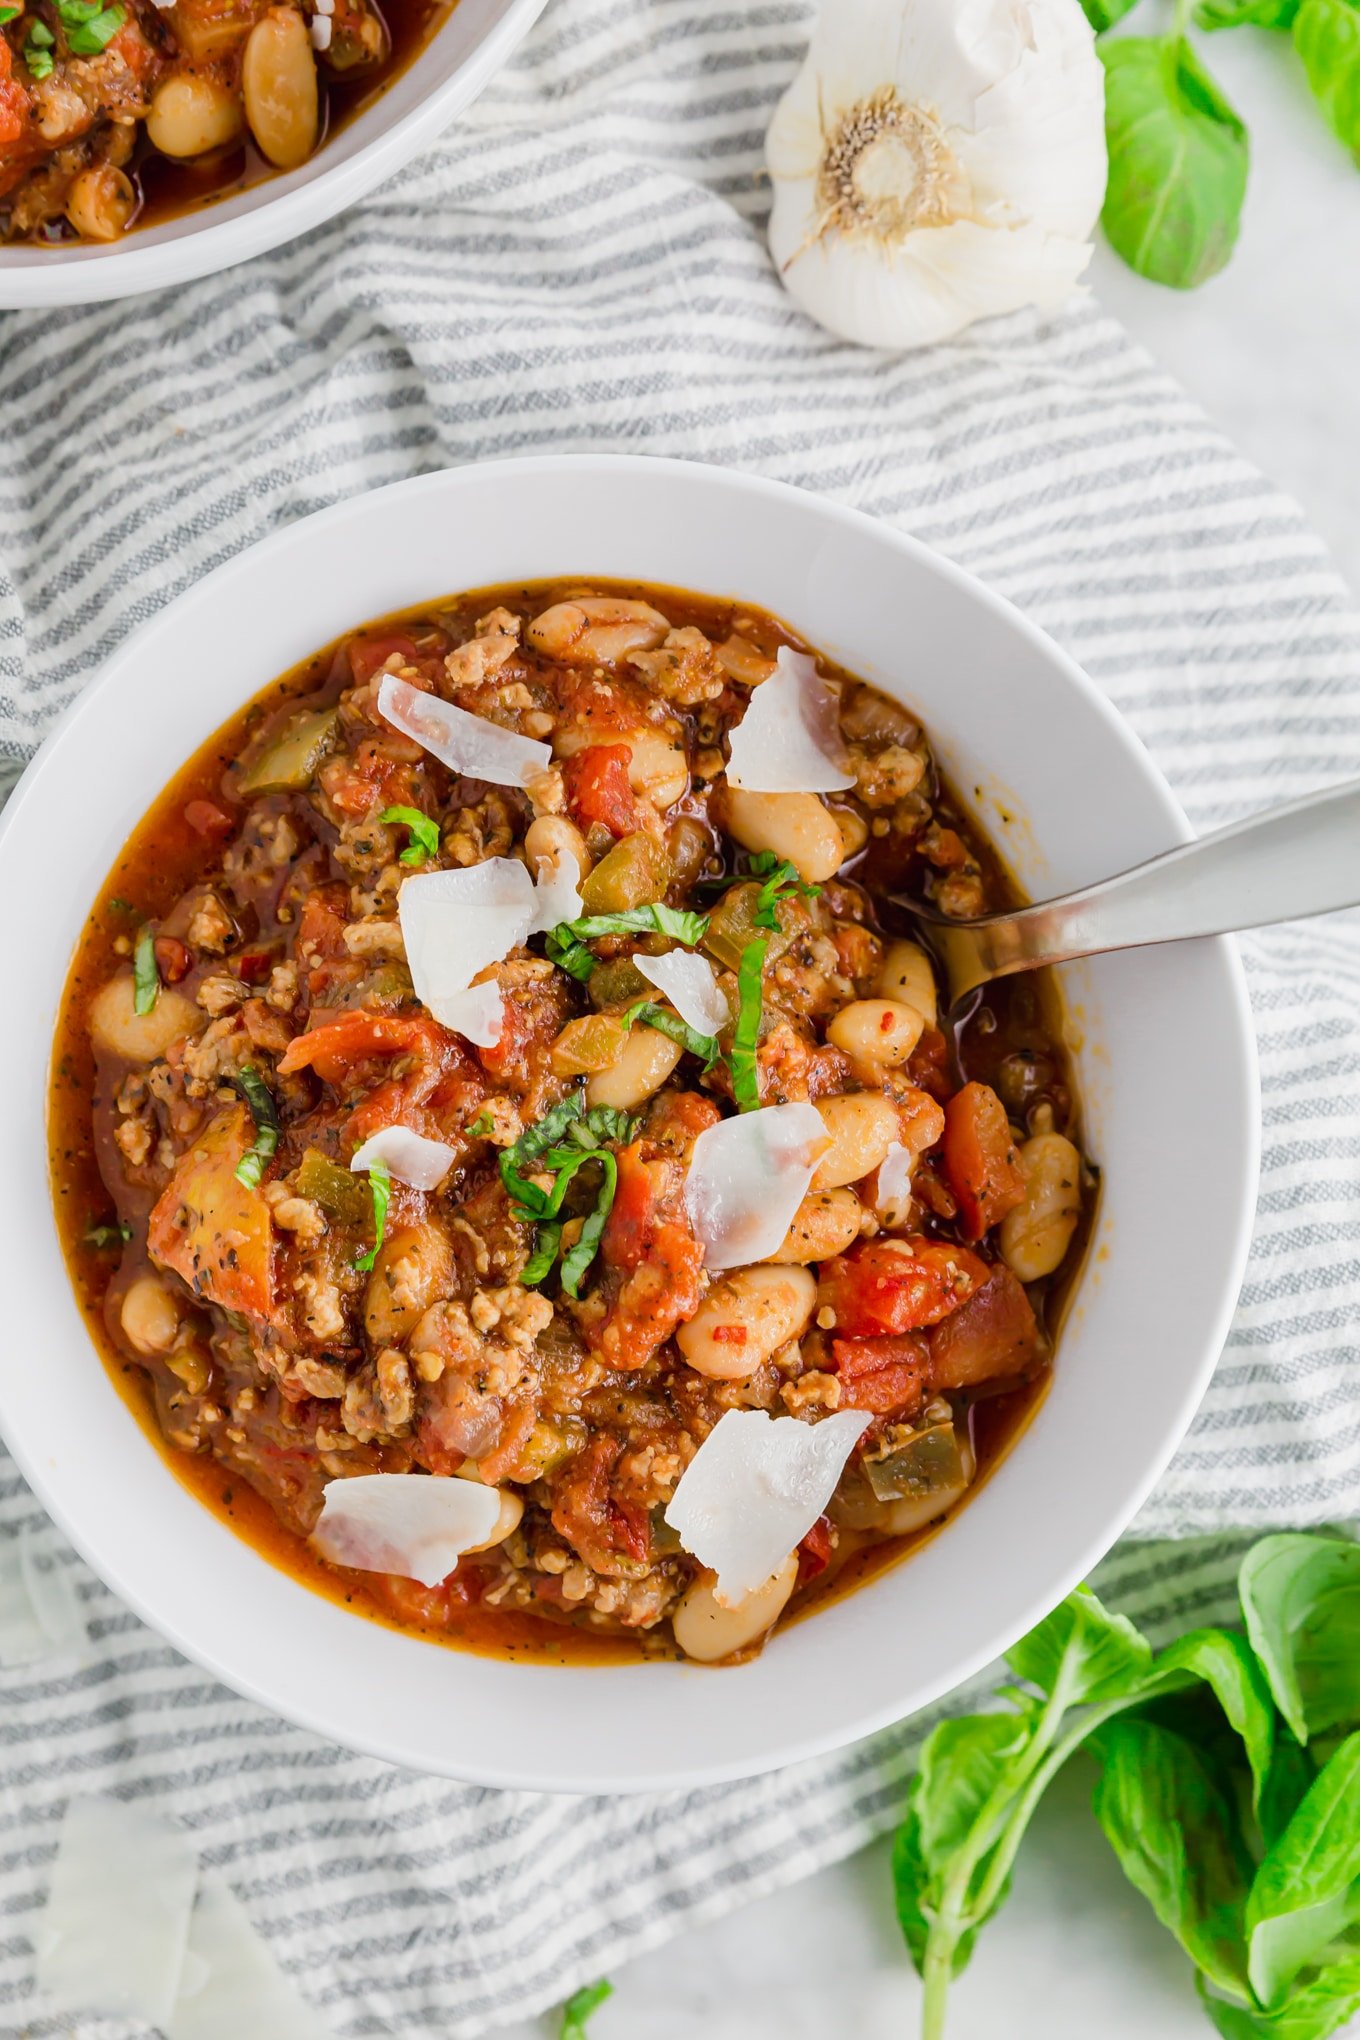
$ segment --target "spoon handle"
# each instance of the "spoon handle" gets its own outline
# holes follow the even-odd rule
[[[969,925],[986,977],[1107,951],[1211,935],[1316,915],[1360,903],[1360,780],[1354,780],[1249,818],[1066,897]]]

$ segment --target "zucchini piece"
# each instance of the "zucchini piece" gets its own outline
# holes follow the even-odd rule
[[[292,719],[288,725],[243,772],[239,785],[242,795],[249,796],[260,794],[305,790],[313,781],[319,764],[332,743],[338,722],[338,709],[305,713]]]
[[[663,899],[671,878],[671,863],[665,847],[644,831],[638,831],[616,844],[585,878],[580,889],[586,917],[626,911]]]
[[[362,1225],[369,1221],[371,1209],[370,1195],[366,1178],[360,1177],[333,1161],[316,1148],[308,1148],[304,1155],[296,1175],[296,1193],[319,1205],[328,1217],[345,1224]]]

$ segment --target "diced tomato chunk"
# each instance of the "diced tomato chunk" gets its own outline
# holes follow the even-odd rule
[[[1023,1374],[1040,1356],[1041,1346],[1038,1326],[1024,1288],[1009,1268],[998,1264],[987,1282],[930,1333],[929,1383],[932,1389],[965,1389],[981,1382]]]
[[[184,818],[190,828],[207,841],[220,843],[230,838],[235,831],[237,825],[231,816],[214,802],[204,799],[192,799],[184,807]]]
[[[369,637],[357,637],[351,640],[348,648],[351,671],[356,685],[362,685],[395,654],[405,664],[415,663],[417,656],[417,647],[409,636],[397,634]]]
[[[264,982],[270,977],[275,961],[274,953],[267,949],[251,948],[242,952],[236,961],[236,972],[242,981],[250,985],[257,985]]]
[[[227,1310],[263,1318],[272,1310],[271,1225],[269,1207],[259,1189],[244,1186],[234,1173],[254,1135],[250,1115],[244,1105],[232,1105],[216,1116],[179,1160],[168,1185],[149,1216],[147,1244],[153,1262],[178,1274],[198,1298]]]
[[[907,1073],[913,1083],[942,1104],[947,1100],[950,1090],[948,1042],[943,1032],[936,1026],[927,1024],[907,1064]]]
[[[338,1015],[294,1039],[278,1063],[278,1071],[285,1075],[310,1066],[325,1083],[341,1084],[358,1063],[383,1055],[412,1054],[434,1057],[449,1047],[457,1048],[456,1038],[434,1021],[357,1009]]]
[[[321,786],[332,805],[346,815],[359,819],[392,806],[411,805],[416,786],[412,765],[406,760],[392,756],[380,738],[362,738],[350,753],[338,755],[326,761],[320,772]]]
[[[304,899],[297,934],[297,953],[303,962],[310,963],[320,959],[347,956],[343,930],[347,924],[348,892],[344,885],[336,883],[314,889]]]
[[[592,746],[565,760],[562,769],[567,804],[573,818],[583,828],[600,823],[619,839],[641,827],[641,817],[629,779],[630,748],[626,745]]]
[[[30,100],[26,88],[12,76],[13,55],[8,42],[0,35],[0,148],[6,147],[19,139],[28,123]]]
[[[945,1125],[942,1150],[945,1175],[957,1201],[966,1237],[977,1240],[1007,1212],[1023,1201],[1024,1178],[1004,1107],[991,1086],[970,1081],[945,1106]]]
[[[631,1271],[640,1265],[654,1240],[656,1228],[655,1202],[652,1179],[646,1164],[641,1158],[641,1144],[635,1142],[617,1155],[617,1184],[613,1202],[601,1242],[601,1255],[606,1266]]]
[[[192,960],[190,952],[184,943],[173,937],[162,936],[155,939],[154,951],[158,974],[165,984],[174,984],[182,980],[190,968]]]
[[[877,1415],[907,1416],[913,1414],[923,1401],[929,1351],[924,1339],[907,1334],[860,1339],[832,1339],[832,1349],[836,1373],[841,1386],[840,1406],[868,1410]]]
[[[818,1295],[819,1309],[833,1311],[835,1329],[843,1339],[866,1339],[921,1329],[947,1316],[988,1279],[988,1265],[968,1249],[912,1235],[906,1239],[884,1238],[863,1242],[821,1265]]]
[[[799,1546],[798,1584],[803,1584],[826,1570],[835,1547],[835,1534],[829,1517],[824,1513],[806,1534]]]

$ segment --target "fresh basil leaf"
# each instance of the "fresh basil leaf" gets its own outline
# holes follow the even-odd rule
[[[676,1042],[685,1050],[701,1059],[708,1069],[717,1059],[720,1053],[718,1039],[690,1027],[675,1012],[653,1001],[641,1000],[618,1017],[626,1030],[638,1023],[645,1024]]]
[[[585,2034],[587,2022],[595,2010],[613,1994],[613,1985],[602,1979],[577,1991],[563,2006],[558,2040],[581,2040]]]
[[[752,918],[755,925],[774,930],[778,929],[777,906],[783,899],[797,896],[812,898],[821,896],[822,887],[804,883],[792,862],[767,851],[752,854],[748,862],[751,873],[763,879]]]
[[[1247,1641],[1233,1631],[1207,1629],[1189,1632],[1155,1658],[1143,1690],[1154,1692],[1174,1690],[1184,1682],[1199,1682],[1212,1691],[1224,1716],[1243,1746],[1251,1772],[1253,1805],[1260,1816],[1275,1756],[1275,1720],[1268,1683]]]
[[[493,1131],[494,1123],[491,1111],[484,1107],[464,1129],[469,1138],[484,1138]]]
[[[6,25],[19,16],[22,10],[19,6],[8,5],[10,6],[0,6],[0,26]]]
[[[58,10],[66,30],[68,48],[73,55],[92,56],[101,53],[122,27],[127,16],[121,4],[103,8],[81,4],[81,0],[58,0]]]
[[[1314,1534],[1284,1533],[1261,1538],[1248,1553],[1239,1571],[1239,1591],[1248,1637],[1266,1676],[1277,1707],[1300,1742],[1329,1729],[1360,1725],[1360,1544]]]
[[[1107,1611],[1090,1591],[1083,1587],[1072,1594],[1006,1653],[1006,1662],[1017,1675],[1051,1696],[1060,1689],[1066,1705],[1110,1697],[1126,1692],[1145,1678],[1154,1663],[1151,1647],[1127,1618]]]
[[[556,1263],[563,1228],[560,1220],[540,1225],[536,1232],[534,1249],[518,1278],[521,1285],[527,1287],[537,1287],[548,1275]]]
[[[1358,1731],[1343,1742],[1312,1782],[1289,1823],[1271,1846],[1255,1877],[1247,1908],[1250,1981],[1257,1996],[1267,2009],[1278,2008],[1300,1971],[1314,1963],[1331,1942],[1360,1918],[1360,1735]]]
[[[141,1016],[153,1011],[160,989],[160,979],[155,954],[155,936],[149,923],[142,926],[136,939],[133,962],[134,978],[134,1011]]]
[[[1278,1736],[1264,1785],[1259,1795],[1258,1818],[1263,1846],[1268,1850],[1288,1825],[1317,1774],[1318,1766],[1311,1752],[1300,1746],[1292,1736]]]
[[[768,944],[766,938],[756,938],[746,944],[741,953],[738,969],[738,1012],[729,1060],[735,1102],[741,1112],[759,1109],[760,1097],[757,1057],[763,1002],[763,970]]]
[[[441,834],[439,822],[418,808],[398,805],[386,808],[378,818],[381,824],[407,827],[410,838],[408,845],[400,852],[399,861],[407,865],[416,865],[439,858],[441,844]]]
[[[132,1228],[124,1222],[110,1223],[91,1223],[82,1236],[84,1244],[99,1250],[103,1250],[129,1242],[133,1236]]]
[[[1243,1922],[1250,1866],[1232,1809],[1194,1747],[1182,1737],[1147,1720],[1125,1717],[1100,1727],[1088,1743],[1100,1766],[1094,1801],[1095,1813],[1129,1881],[1141,1892],[1199,1969],[1221,1989],[1248,2000]]]
[[[1274,2012],[1243,2008],[1212,1998],[1198,1978],[1203,2007],[1223,2040],[1328,2040],[1360,2010],[1360,1955],[1345,1953],[1293,1992],[1287,2002]]]
[[[1106,70],[1106,129],[1110,168],[1102,222],[1113,247],[1132,268],[1149,279],[1176,288],[1193,288],[1217,272],[1228,261],[1237,237],[1248,172],[1249,149],[1245,127],[1182,36],[1163,39],[1125,38],[1100,47]]]
[[[247,1188],[258,1188],[266,1165],[276,1152],[279,1144],[281,1126],[275,1100],[257,1069],[250,1065],[242,1065],[233,1080],[234,1085],[249,1107],[255,1127],[255,1138],[235,1169],[236,1178]]]
[[[591,940],[610,935],[633,933],[659,933],[689,947],[697,946],[707,931],[708,917],[659,902],[616,913],[588,916],[557,924],[546,936],[546,952],[549,960],[582,982],[590,977],[597,961],[586,946]]]
[[[1103,34],[1125,17],[1137,5],[1137,0],[1080,0],[1087,18],[1097,35]]]
[[[602,1168],[602,1181],[594,1207],[585,1219],[576,1242],[563,1257],[561,1275],[563,1289],[573,1298],[579,1298],[581,1282],[597,1254],[607,1219],[612,1208],[617,1184],[617,1166],[613,1153],[601,1149],[592,1159],[598,1160]]]
[[[1303,0],[1293,24],[1293,40],[1313,93],[1333,130],[1352,152],[1360,156],[1360,9],[1355,0]]]
[[[385,1165],[376,1161],[369,1167],[368,1176],[372,1204],[374,1237],[372,1245],[366,1253],[354,1261],[356,1270],[367,1272],[372,1271],[385,1237],[386,1217],[391,1197],[391,1176]]]
[[[1241,26],[1251,26],[1284,31],[1291,27],[1299,11],[1301,0],[1200,0],[1194,11],[1195,22],[1203,30],[1210,31]]]

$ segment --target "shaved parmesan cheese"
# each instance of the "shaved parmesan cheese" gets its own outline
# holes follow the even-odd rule
[[[325,15],[318,15],[311,20],[311,37],[314,48],[319,51],[324,51],[330,48],[333,30],[333,21]]]
[[[774,673],[754,689],[743,718],[731,733],[727,781],[733,787],[762,792],[820,792],[846,789],[856,782],[845,769],[846,752],[838,724],[838,690],[821,678],[811,657],[780,647]]]
[[[582,915],[584,907],[579,890],[581,871],[579,862],[570,850],[564,848],[554,857],[538,858],[533,911],[529,933],[546,933],[561,922],[574,920]]]
[[[148,1809],[104,1798],[78,1797],[67,1803],[46,1907],[33,1928],[37,1984],[50,2009],[119,2015],[164,2028],[170,2016],[183,1965],[197,1875],[197,1855],[184,1832]]]
[[[702,1131],[695,1141],[684,1194],[686,1208],[697,1237],[704,1243],[706,1266],[719,1270],[765,1259],[779,1247],[807,1190],[828,1135],[820,1115],[811,1104],[795,1103],[761,1108],[726,1119]]]
[[[322,1513],[310,1541],[321,1556],[338,1565],[402,1575],[429,1587],[437,1586],[454,1570],[459,1555],[489,1538],[500,1514],[500,1499],[495,1489],[464,1479],[423,1474],[377,1473],[332,1480],[324,1490]]]
[[[894,1140],[879,1168],[877,1178],[876,1209],[880,1215],[898,1214],[903,1212],[911,1197],[912,1174],[918,1158],[916,1152],[899,1142]]]
[[[765,1584],[823,1514],[849,1456],[872,1417],[864,1410],[841,1410],[813,1424],[790,1416],[774,1419],[761,1410],[727,1410],[687,1466],[665,1511],[665,1522],[677,1533],[684,1548],[717,1575],[715,1596],[722,1605],[732,1607]]]
[[[55,1558],[42,1559],[38,1547],[38,1533],[26,1526],[17,1536],[0,1543],[0,1667],[35,1665],[61,1654],[78,1650],[87,1639],[71,1570]]]
[[[504,997],[499,985],[493,981],[471,987],[462,992],[430,1003],[431,1009],[439,1021],[478,1047],[494,1047],[500,1040],[504,1029],[505,1013]]]
[[[415,874],[405,879],[398,896],[398,914],[415,993],[442,1023],[479,1040],[500,1009],[498,987],[478,987],[479,993],[495,995],[456,1010],[452,1005],[484,970],[503,960],[526,939],[534,910],[534,887],[526,867],[515,859],[493,858],[469,867]],[[453,1011],[481,1018],[482,1035],[470,1033]]]
[[[443,1142],[426,1138],[406,1126],[392,1125],[379,1130],[364,1143],[351,1158],[350,1169],[357,1172],[369,1169],[376,1163],[385,1167],[393,1178],[421,1190],[433,1190],[446,1175],[454,1160],[454,1150]]]
[[[391,674],[383,674],[376,702],[380,713],[389,724],[419,744],[452,771],[489,783],[522,788],[549,768],[552,754],[549,745],[525,738],[417,688]]]
[[[727,1001],[719,989],[712,966],[702,955],[677,949],[656,957],[636,953],[631,959],[641,976],[658,989],[669,1001],[685,1024],[703,1034],[716,1035],[731,1019]]]
[[[199,1900],[192,1917],[179,1994],[170,2017],[162,2023],[166,2040],[303,2040],[326,2040],[327,2027],[275,1961],[270,1949],[221,1875],[210,1871],[202,1879]]]

